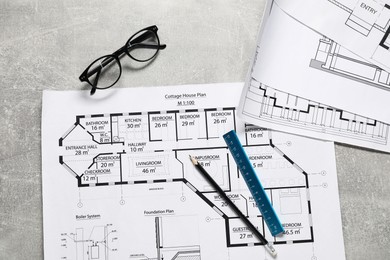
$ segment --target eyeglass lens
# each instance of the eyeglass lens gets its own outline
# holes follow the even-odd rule
[[[160,45],[158,37],[155,32],[149,30],[145,30],[139,32],[131,37],[127,43],[127,52],[129,56],[135,60],[140,61],[147,61],[153,58],[157,53],[159,49],[159,45]]]
[[[121,73],[121,68],[116,58],[112,56],[108,55],[100,58],[93,63],[88,70],[88,80],[93,87],[100,89],[102,89],[110,87],[118,81]]]
[[[92,89],[91,94],[93,94],[96,89],[104,89],[113,86],[119,79],[121,75],[121,65],[119,61],[120,56],[125,52],[133,59],[140,62],[148,61],[155,57],[160,48],[160,44],[159,39],[156,33],[153,29],[157,29],[157,27],[153,27],[155,28],[142,30],[134,35],[127,41],[126,45],[113,54],[102,56],[90,65],[86,73],[87,80],[93,88]]]

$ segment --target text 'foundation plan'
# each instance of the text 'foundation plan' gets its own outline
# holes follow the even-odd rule
[[[334,151],[333,143],[313,140],[276,132],[272,132],[260,127],[243,123],[235,114],[243,83],[229,84],[197,85],[150,88],[116,89],[98,93],[92,98],[87,91],[44,92],[42,132],[44,233],[44,253],[46,259],[102,260],[115,259],[151,260],[272,259],[263,246],[198,172],[189,159],[189,155],[194,156],[212,176],[239,208],[274,246],[278,253],[277,259],[294,259],[311,260],[344,259],[344,252]],[[236,130],[285,229],[283,236],[272,237],[221,136],[232,129]]]

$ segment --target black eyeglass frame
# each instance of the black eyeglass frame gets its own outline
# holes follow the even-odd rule
[[[127,40],[126,44],[116,51],[114,53],[102,56],[93,61],[82,73],[79,77],[80,82],[87,82],[92,88],[90,94],[93,95],[96,91],[96,89],[107,89],[111,87],[117,83],[121,76],[122,72],[122,66],[119,59],[122,54],[125,53],[132,59],[139,62],[146,62],[152,60],[158,54],[159,50],[162,50],[166,48],[166,44],[161,44],[157,33],[158,29],[157,25],[153,25],[140,30],[134,34]],[[97,83],[101,69],[105,66],[110,64],[114,60],[118,62],[120,70],[119,75],[115,82],[110,85],[106,87],[97,87]],[[154,55],[147,59],[143,60],[138,59],[134,57],[130,54],[130,51],[136,48],[156,48],[157,50]],[[157,40],[157,45],[144,44],[141,42],[145,40],[150,37],[151,37],[150,33],[153,33]],[[95,62],[102,59],[104,59],[101,63],[101,67],[97,67],[91,71],[88,71]],[[96,79],[94,83],[90,82],[89,77],[97,72],[98,74],[95,79]],[[139,33],[140,35],[134,39],[133,38],[134,36],[138,35]],[[140,34],[143,30],[146,32]]]

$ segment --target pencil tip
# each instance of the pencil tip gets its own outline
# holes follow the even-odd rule
[[[189,156],[190,159],[194,165],[197,165],[198,163],[196,159],[190,155]]]
[[[268,251],[272,256],[273,257],[275,258],[277,255],[277,253],[273,246],[270,244],[268,243],[265,245],[268,250]]]

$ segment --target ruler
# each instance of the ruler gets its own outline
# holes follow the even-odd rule
[[[238,167],[259,209],[272,235],[275,236],[283,232],[284,230],[278,217],[255,171],[234,130],[233,130],[223,135],[223,137]]]

